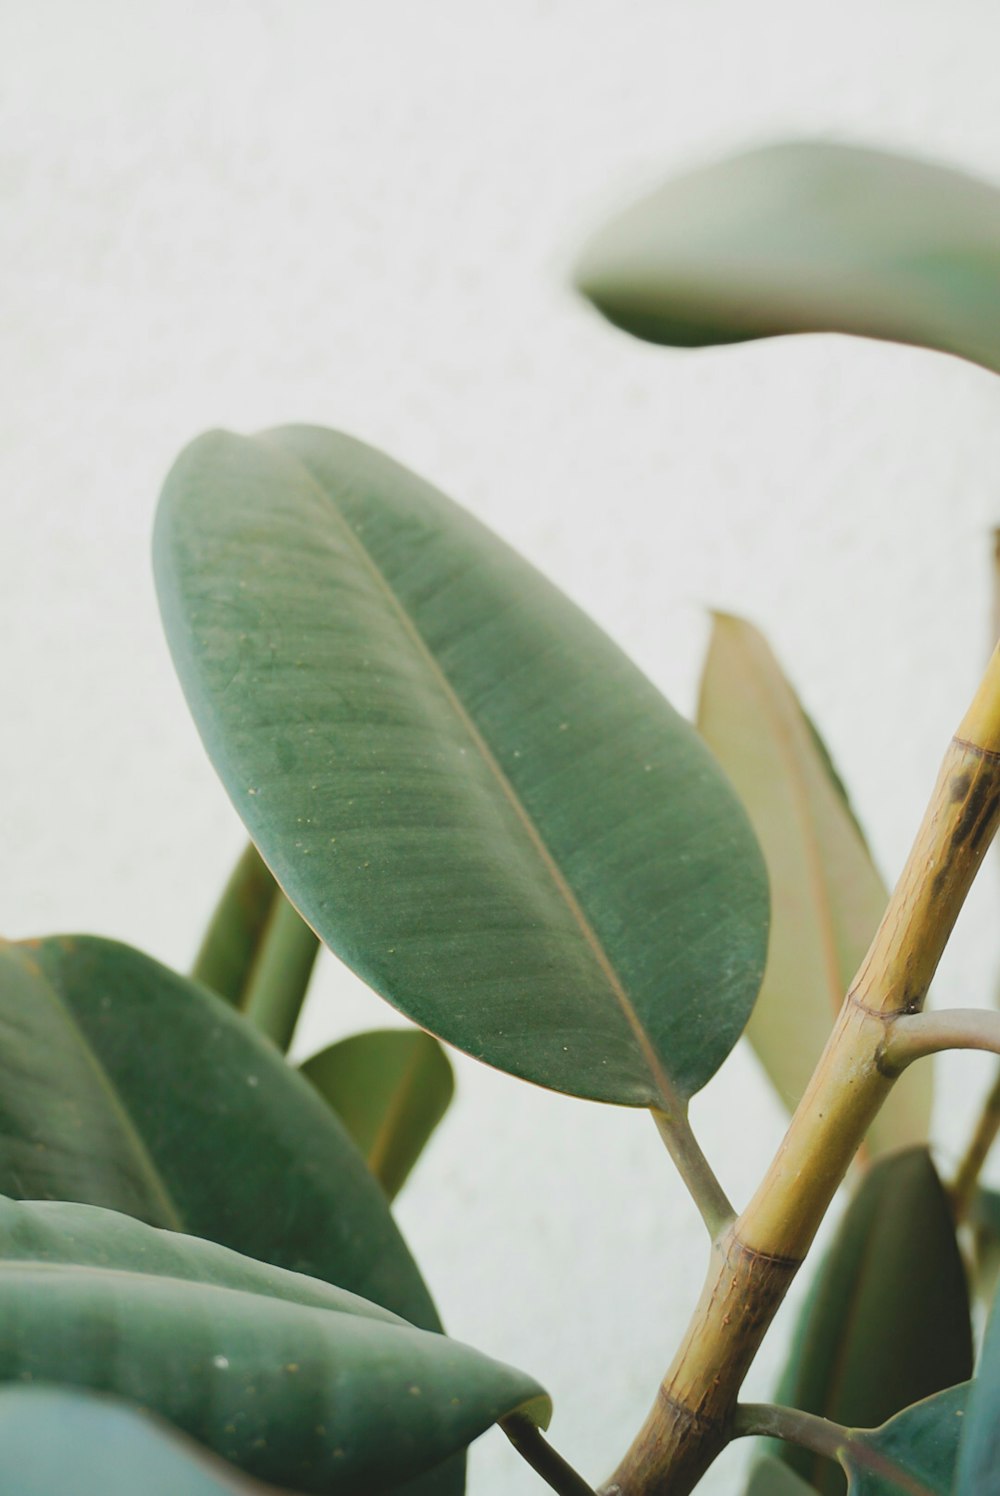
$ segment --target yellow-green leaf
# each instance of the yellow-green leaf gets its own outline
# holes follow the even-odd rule
[[[451,1065],[440,1044],[430,1035],[415,1029],[393,1029],[356,1034],[333,1045],[307,1060],[301,1068],[303,1074],[337,1113],[390,1199],[395,1197],[448,1106],[455,1088]]]
[[[764,981],[746,1032],[780,1096],[790,1108],[797,1103],[815,1066],[850,983],[868,949],[888,896],[828,755],[762,634],[739,617],[717,612],[704,669],[698,713],[698,727],[733,782],[749,814],[765,857],[771,884],[771,933]],[[876,1153],[926,1140],[932,1101],[931,1067],[926,1063],[907,1070],[869,1131],[869,1146]]]

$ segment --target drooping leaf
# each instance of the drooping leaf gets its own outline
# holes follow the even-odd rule
[[[746,1033],[782,1099],[791,1108],[798,1102],[818,1060],[850,984],[863,959],[883,913],[888,897],[824,745],[803,711],[764,637],[749,622],[716,612],[701,685],[697,725],[741,796],[764,854],[771,884],[771,933],[765,977]],[[869,1146],[874,1154],[926,1140],[933,1096],[930,1065],[914,1065],[902,1076],[869,1131]]]
[[[840,1456],[849,1477],[848,1496],[952,1496],[957,1453],[966,1418],[965,1411],[971,1385],[963,1384],[941,1392],[901,1412],[882,1427],[871,1431],[853,1431]],[[988,1487],[975,1487],[976,1496],[988,1496]],[[965,1493],[959,1487],[954,1496],[972,1496],[972,1486]]]
[[[258,1479],[323,1496],[387,1493],[462,1449],[499,1418],[517,1409],[546,1424],[549,1401],[534,1380],[444,1336],[424,1331],[342,1289],[245,1258],[213,1243],[158,1230],[125,1216],[88,1206],[0,1201],[0,1381],[51,1382],[117,1394],[150,1410]]]
[[[999,1292],[994,1298],[975,1378],[970,1387],[963,1435],[959,1453],[953,1496],[1000,1496],[1000,1312],[997,1307],[1000,1297]]]
[[[433,1305],[377,1186],[340,1123],[302,1078],[221,999],[130,948],[97,938],[55,938],[0,947],[0,1191],[20,1198],[73,1200],[126,1212],[146,1221],[218,1241],[245,1254],[350,1288],[428,1329],[440,1328]]]
[[[212,433],[186,449],[167,480],[158,516],[155,556],[161,607],[177,668],[210,755],[268,865],[313,928],[370,984],[420,1024],[491,1064],[552,1088],[607,1101],[672,1109],[712,1076],[745,1024],[759,984],[766,943],[766,877],[745,815],[697,735],[593,624],[496,538],[412,473],[348,437],[312,428],[286,428],[252,440]]]
[[[214,913],[194,966],[193,977],[231,1002],[283,1051],[289,1046],[304,1001],[319,948],[319,939],[289,904],[252,843],[241,856]]]
[[[455,1087],[451,1065],[438,1042],[423,1031],[398,1029],[358,1033],[327,1048],[304,1063],[301,1071],[339,1116],[390,1199],[395,1197],[449,1104]]]
[[[577,286],[613,323],[648,341],[688,348],[800,332],[842,332],[941,349],[1000,372],[1000,190],[965,174],[887,152],[827,142],[786,142],[756,149],[679,176],[616,217],[590,240],[576,269]]]
[[[776,1458],[765,1456],[757,1461],[753,1467],[745,1496],[815,1496],[815,1490],[791,1469],[789,1465]]]
[[[973,1355],[967,1283],[947,1197],[926,1150],[914,1149],[880,1159],[863,1179],[821,1266],[800,1320],[778,1401],[848,1426],[872,1428],[912,1404],[971,1376]],[[812,1452],[784,1444],[777,1454],[825,1496],[844,1491],[843,1477],[835,1465]]]
[[[51,1386],[9,1385],[0,1388],[0,1487],[6,1496],[269,1496],[281,1496],[275,1487],[260,1485],[152,1417],[114,1398]]]

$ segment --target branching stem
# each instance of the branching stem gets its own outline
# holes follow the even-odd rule
[[[778,1438],[837,1461],[841,1451],[849,1441],[849,1431],[841,1425],[805,1411],[771,1404],[740,1404],[736,1408],[732,1426],[732,1437],[763,1436]]]
[[[896,1074],[883,1060],[887,1034],[900,1016],[918,1013],[959,912],[1000,819],[1000,654],[998,650],[946,756],[916,840],[868,953],[848,993],[831,1037],[763,1182],[744,1212],[714,1242],[705,1288],[688,1329],[643,1428],[604,1490],[622,1496],[687,1496],[732,1435],[738,1393],[761,1342],[867,1130],[890,1091]]]
[[[513,1414],[501,1420],[500,1426],[520,1455],[559,1496],[595,1496],[594,1491],[549,1444],[532,1420],[521,1414]]]
[[[887,1031],[883,1052],[883,1063],[898,1074],[914,1061],[948,1049],[972,1049],[1000,1053],[1000,1012],[994,1010],[957,1009],[905,1015],[896,1018]]]

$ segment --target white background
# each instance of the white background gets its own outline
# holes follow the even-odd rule
[[[337,426],[384,447],[468,505],[590,609],[682,708],[690,709],[705,602],[748,614],[767,631],[833,747],[887,875],[898,870],[946,741],[970,696],[989,643],[990,528],[1000,521],[1000,387],[994,377],[939,355],[822,337],[690,354],[647,349],[604,326],[565,290],[575,245],[613,205],[673,170],[730,149],[791,134],[822,134],[926,154],[1000,180],[1000,11],[988,0],[753,0],[468,4],[0,0],[0,786],[0,924],[10,936],[85,929],[120,937],[183,969],[243,837],[190,725],[159,630],[147,556],[153,507],[164,472],[184,442],[213,424],[246,430],[295,419]],[[701,1282],[702,1231],[646,1118],[551,1096],[460,1060],[458,1101],[400,1202],[401,1221],[453,1333],[534,1372],[555,1394],[554,1442],[595,1482],[605,1476],[643,1417]],[[739,1050],[693,1110],[704,1145],[737,1201],[743,1201],[780,1136],[781,1118],[750,1056]],[[997,981],[997,871],[986,870],[937,983],[939,1003],[989,1001]],[[330,961],[308,1012],[305,1049],[392,1015]],[[942,1163],[951,1162],[990,1068],[966,1056],[942,1066],[937,1123]],[[473,1452],[472,1496],[525,1496],[543,1489],[495,1433]],[[730,1451],[703,1484],[707,1496],[737,1493],[743,1451]],[[767,1397],[782,1356],[781,1328],[750,1377],[750,1395]]]

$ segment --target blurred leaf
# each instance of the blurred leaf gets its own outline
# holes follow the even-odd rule
[[[1000,1309],[1000,1295],[995,1295],[975,1376],[970,1388],[965,1420],[965,1426],[960,1448],[953,1496],[1000,1496]]]
[[[318,938],[289,904],[252,843],[241,856],[213,916],[194,967],[193,977],[218,993],[246,1016],[284,1052],[289,1046],[308,987],[319,948]]]
[[[750,1479],[745,1496],[815,1496],[814,1488],[809,1485],[786,1464],[775,1458],[764,1456],[752,1467]]]
[[[873,1428],[906,1407],[971,1376],[973,1355],[967,1284],[946,1194],[925,1149],[915,1149],[878,1160],[861,1182],[818,1273],[798,1324],[790,1359],[776,1400],[847,1426]],[[784,1445],[777,1454],[825,1496],[844,1490],[843,1476],[832,1463],[809,1451]]]
[[[376,1301],[428,1329],[440,1328],[433,1305],[377,1186],[341,1125],[308,1084],[249,1025],[212,994],[126,946],[95,938],[55,938],[0,947],[0,1026],[5,1037],[0,1072],[0,1191],[22,1198],[78,1200],[223,1243],[250,1256],[325,1279]]]
[[[559,1091],[673,1113],[714,1074],[742,1030],[759,985],[766,947],[767,882],[746,816],[697,735],[595,626],[496,538],[424,482],[375,451],[339,434],[297,426],[252,439],[212,433],[187,448],[166,480],[154,549],[167,637],[205,745],[267,862],[314,929],[372,986],[418,1022],[481,1060]]]
[[[740,618],[716,612],[702,679],[697,726],[741,795],[764,854],[771,885],[771,935],[764,981],[746,1033],[783,1101],[791,1108],[798,1102],[815,1067],[850,984],[863,959],[883,913],[888,897],[827,751],[759,630]],[[875,1154],[927,1139],[932,1101],[932,1070],[927,1064],[911,1067],[897,1084],[869,1132],[869,1146]]]
[[[951,1496],[957,1452],[965,1420],[963,1414],[971,1387],[964,1385],[950,1388],[904,1411],[874,1431],[854,1431],[841,1456],[849,1477],[849,1496]],[[989,1496],[988,1487],[975,1487],[977,1496]],[[913,1313],[919,1313],[919,1299],[913,1299]],[[960,1487],[955,1496],[964,1496]]]
[[[394,1198],[449,1105],[455,1088],[451,1065],[438,1042],[420,1030],[384,1030],[357,1034],[333,1045],[306,1061],[300,1069],[341,1119],[390,1199]]]
[[[974,1259],[976,1291],[989,1304],[994,1298],[1000,1278],[1000,1193],[980,1187],[977,1193],[967,1219],[973,1230],[975,1255]]]
[[[648,341],[686,347],[725,343],[798,332],[842,332],[936,348],[1000,371],[1000,191],[958,171],[881,151],[817,141],[781,143],[750,151],[677,177],[615,218],[589,241],[576,270],[577,286],[613,323]]]
[[[0,1487],[6,1496],[139,1496],[243,1496],[280,1496],[275,1487],[259,1485],[153,1417],[112,1398],[60,1387],[8,1386],[0,1389]]]
[[[258,1479],[325,1496],[384,1492],[436,1466],[514,1409],[547,1424],[550,1402],[535,1381],[439,1334],[418,1330],[385,1310],[331,1285],[253,1261],[208,1242],[158,1230],[113,1212],[72,1204],[0,1202],[0,1380],[47,1382],[111,1392],[141,1404]]]

